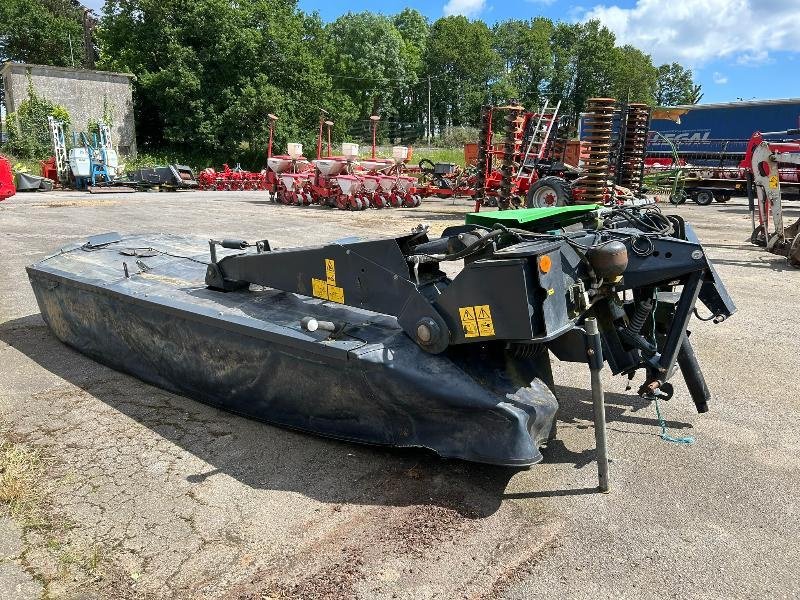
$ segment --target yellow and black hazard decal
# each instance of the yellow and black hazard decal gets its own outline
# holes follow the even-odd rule
[[[344,294],[344,290],[336,285],[336,269],[334,259],[325,259],[325,280],[312,278],[312,296],[342,304],[345,302]]]
[[[769,179],[769,187],[773,189],[774,189],[778,188],[779,182],[779,176],[777,175],[771,175]]]
[[[495,336],[495,334],[491,310],[489,305],[478,305],[474,306],[460,307],[459,312],[463,333],[466,338],[487,337]]]

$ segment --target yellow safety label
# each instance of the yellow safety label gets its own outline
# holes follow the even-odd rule
[[[328,287],[327,282],[316,278],[312,278],[312,290],[313,296],[324,299],[328,300]]]
[[[336,282],[335,263],[333,259],[325,259],[326,278],[328,284],[335,286]]]
[[[337,303],[344,304],[344,292],[342,288],[331,285],[328,285],[327,291],[329,300]]]
[[[331,259],[325,259],[325,268],[326,280],[312,278],[312,296],[342,304],[345,302],[344,292],[343,288],[336,286],[335,260]]]
[[[494,336],[495,334],[490,306],[488,305],[478,305],[458,308],[463,331],[466,338]]]
[[[771,175],[769,179],[769,187],[774,189],[778,188],[779,179],[778,175]]]

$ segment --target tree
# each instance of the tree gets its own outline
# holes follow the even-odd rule
[[[28,84],[28,96],[19,105],[16,111],[7,115],[8,129],[8,141],[5,149],[17,157],[32,160],[44,159],[52,153],[52,143],[48,117],[52,116],[63,124],[66,135],[70,124],[70,116],[64,107],[53,103],[37,95],[30,80]]]
[[[548,90],[552,98],[562,100],[562,113],[572,115],[576,122],[580,112],[585,108],[586,101],[592,97],[613,95],[614,89],[614,76],[616,61],[619,57],[615,47],[615,36],[610,30],[594,19],[585,23],[575,24],[558,23],[551,36],[550,45],[554,63],[553,75]]]
[[[328,39],[328,51],[325,59],[326,69],[332,78],[336,88],[346,92],[357,109],[359,118],[367,118],[383,109],[384,115],[396,115],[396,108],[388,103],[392,90],[396,90],[408,77],[404,55],[405,45],[403,37],[388,17],[368,12],[348,13],[340,17],[324,29]]]
[[[82,10],[76,8],[71,0],[1,0],[0,5],[0,61],[8,60],[36,64],[63,66],[72,66],[73,62],[77,66],[83,66],[85,62],[83,16]]]
[[[694,83],[692,71],[683,67],[677,63],[665,64],[658,67],[655,100],[656,104],[663,106],[669,106],[698,103],[702,97],[701,86]]]
[[[99,34],[102,49],[101,65],[107,69],[132,71],[136,76],[134,92],[138,131],[143,145],[176,147],[184,151],[204,153],[228,160],[239,157],[245,150],[262,153],[266,143],[269,112],[277,113],[276,146],[281,147],[288,141],[301,141],[312,145],[318,117],[318,107],[332,105],[333,87],[322,62],[323,46],[322,25],[319,16],[299,14],[293,1],[263,0],[235,3],[224,0],[107,0]]]
[[[658,76],[658,71],[653,65],[650,56],[630,45],[615,48],[615,64],[613,78],[613,97],[625,102],[653,104],[655,99]]]
[[[406,123],[416,122],[421,123],[427,119],[427,78],[423,79],[425,51],[430,29],[430,25],[426,17],[414,9],[406,8],[392,18],[393,24],[402,37],[403,43],[401,57],[406,75],[405,85],[398,86],[394,90],[392,102],[399,120]]]
[[[502,73],[502,62],[498,54],[493,50],[491,30],[481,21],[470,21],[464,16],[450,16],[439,19],[432,26],[426,47],[424,61],[427,75],[431,76],[433,91],[433,106],[434,120],[440,130],[449,125],[477,124],[480,105],[489,99],[490,83],[496,81]]]
[[[493,29],[493,45],[505,65],[502,79],[507,87],[506,95],[510,98],[517,98],[525,106],[533,108],[542,104],[544,88],[552,76],[553,62],[550,47],[550,41],[553,31],[553,24],[549,19],[537,18],[530,21],[511,20],[496,24]]]

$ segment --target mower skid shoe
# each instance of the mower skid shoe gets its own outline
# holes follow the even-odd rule
[[[395,318],[291,293],[267,289],[220,292],[205,288],[207,239],[155,235],[123,237],[100,246],[85,247],[82,242],[27,268],[42,315],[56,338],[98,361],[168,390],[235,413],[272,424],[349,441],[392,446],[429,448],[443,457],[518,467],[530,466],[543,458],[538,448],[548,441],[557,408],[547,353],[520,359],[499,348],[480,357],[475,346],[455,347],[437,356],[423,351],[400,329]],[[347,325],[333,334],[302,329],[301,320],[306,316]],[[146,269],[128,254],[135,248],[156,249],[140,260]],[[240,251],[218,248],[219,257]]]

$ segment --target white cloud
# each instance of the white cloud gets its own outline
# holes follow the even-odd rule
[[[736,63],[743,66],[757,66],[773,62],[766,50],[754,50],[740,55],[736,58]]]
[[[714,59],[729,58],[743,64],[763,63],[768,60],[770,51],[800,51],[800,38],[797,34],[796,24],[800,21],[800,2],[795,1],[731,0],[673,0],[666,4],[661,0],[637,0],[633,8],[623,8],[613,5],[597,5],[584,12],[582,20],[598,19],[615,32],[620,43],[633,45],[651,54],[656,63],[677,61],[692,66],[699,66]]]
[[[713,81],[715,84],[722,85],[727,83],[728,82],[728,78],[724,74],[715,71],[712,76]]]
[[[485,0],[450,0],[443,6],[443,11],[446,16],[457,15],[462,15],[468,17],[473,17],[480,13],[485,7]]]

